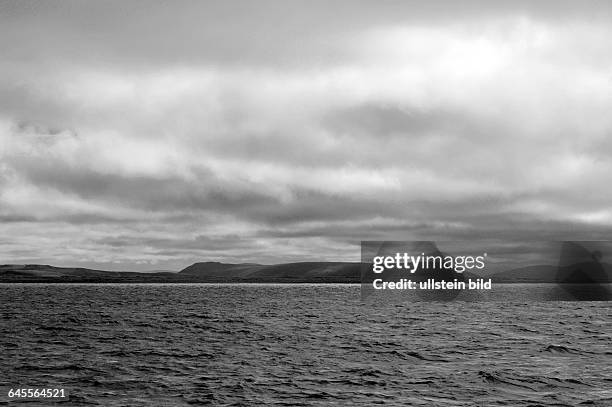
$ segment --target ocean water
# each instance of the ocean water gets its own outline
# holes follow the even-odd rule
[[[1,354],[0,389],[14,387],[63,387],[71,396],[59,405],[137,406],[142,405],[255,405],[297,405],[532,406],[612,406],[612,302],[538,302],[521,300],[516,292],[500,302],[388,302],[372,299],[361,301],[359,285],[5,285],[0,285],[0,344]],[[50,400],[13,402],[9,405],[49,405]]]

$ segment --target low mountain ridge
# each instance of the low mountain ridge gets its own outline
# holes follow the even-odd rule
[[[287,263],[271,265],[251,264],[231,264],[212,262],[204,263],[196,263],[180,271],[178,275],[188,275],[195,278],[203,278],[210,281],[227,282],[315,282],[360,283],[361,263],[335,262],[307,262]]]
[[[267,265],[248,263],[199,262],[191,265],[178,272],[126,272],[98,270],[83,268],[60,267],[36,264],[16,264],[0,265],[0,282],[5,283],[47,282],[92,283],[360,283],[361,273],[361,263],[353,262],[302,262]],[[603,263],[596,273],[576,273],[589,265],[575,265],[566,269],[551,265],[538,265],[509,270],[488,276],[495,283],[555,283],[559,282],[576,283],[603,283],[612,282],[612,265]],[[478,278],[478,275],[465,275],[470,278]]]
[[[6,283],[43,282],[96,283],[227,283],[237,282],[282,283],[360,283],[360,263],[326,262],[308,262],[265,265],[249,263],[237,264],[214,262],[193,263],[178,273],[166,272],[158,272],[152,273],[107,271],[82,268],[58,267],[47,265],[28,264],[24,265],[0,265],[0,282]]]
[[[13,282],[139,282],[144,280],[144,282],[160,282],[177,273],[163,272],[144,273],[134,272],[129,272],[107,271],[75,267],[58,267],[49,265],[31,264],[10,264],[8,265],[0,265],[0,282],[8,283]]]

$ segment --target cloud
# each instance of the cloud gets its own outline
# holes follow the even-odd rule
[[[189,3],[147,3],[146,13],[139,2],[74,6],[7,2],[0,13],[0,46],[7,51],[0,64],[0,226],[3,235],[18,234],[13,245],[2,244],[1,254],[10,262],[33,261],[91,264],[119,269],[142,269],[153,264],[175,269],[197,260],[278,261],[293,259],[358,259],[355,243],[362,239],[461,239],[494,235],[506,238],[598,238],[612,229],[609,191],[612,90],[612,36],[610,7],[605,2],[581,6],[573,2],[517,2],[417,3],[389,1],[377,7],[369,3],[268,2],[244,3],[242,7]]]

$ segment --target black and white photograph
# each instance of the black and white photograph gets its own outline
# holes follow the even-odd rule
[[[532,0],[0,0],[0,406],[396,406],[461,407],[612,406],[612,1]]]

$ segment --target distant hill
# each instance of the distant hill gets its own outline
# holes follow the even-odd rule
[[[154,272],[150,273],[105,271],[82,268],[70,268],[36,264],[18,265],[0,265],[0,282],[6,283],[11,282],[69,282],[74,283],[87,282],[112,283],[116,282],[135,283],[179,283],[232,282],[309,283],[360,283],[360,263],[324,262],[308,262],[271,265],[264,265],[247,263],[243,264],[231,264],[216,262],[204,262],[191,265],[177,273],[169,272]]]
[[[360,263],[328,262],[303,262],[272,265],[248,264],[229,264],[214,262],[206,262],[204,263],[196,263],[179,272],[179,276],[189,276],[198,280],[225,282],[318,282],[341,283],[360,283]]]
[[[49,265],[32,264],[20,265],[11,264],[13,265],[0,265],[0,282],[106,282],[165,282],[177,273],[165,272],[153,272],[149,273],[105,271],[83,268],[57,267]]]

